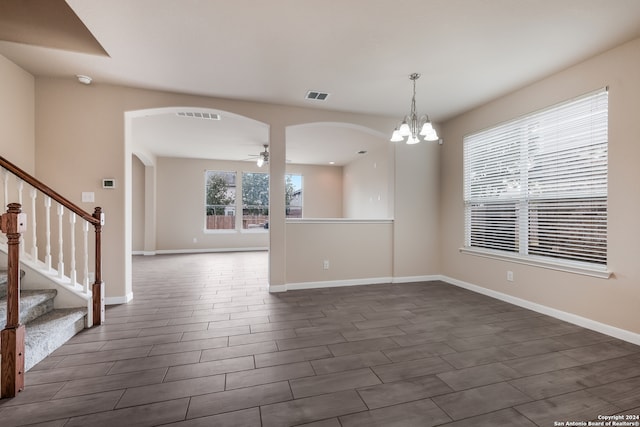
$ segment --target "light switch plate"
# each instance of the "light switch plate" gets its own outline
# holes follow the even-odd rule
[[[94,203],[95,201],[95,193],[93,192],[82,192],[82,202],[87,203]]]

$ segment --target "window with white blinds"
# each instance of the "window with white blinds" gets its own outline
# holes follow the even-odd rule
[[[608,93],[605,88],[589,94],[465,137],[464,150],[465,247],[490,252],[495,251],[554,261],[607,266],[607,201]]]

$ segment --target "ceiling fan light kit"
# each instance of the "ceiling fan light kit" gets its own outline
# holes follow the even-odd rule
[[[259,153],[259,156],[256,163],[258,167],[262,167],[265,163],[268,163],[269,159],[268,144],[264,144],[263,147],[264,147],[264,151]]]

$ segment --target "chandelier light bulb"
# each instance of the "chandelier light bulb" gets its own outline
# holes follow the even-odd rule
[[[399,129],[399,134],[403,137],[410,136],[411,134],[411,130],[408,124],[405,119],[401,125]]]
[[[425,141],[434,142],[432,141],[437,141],[439,140],[439,136],[437,135],[436,131],[432,129],[431,131],[424,135],[424,136]]]
[[[398,142],[403,141],[403,137],[400,133],[399,129],[397,128],[396,128],[393,133],[391,138],[390,141],[394,142]]]
[[[257,161],[257,165],[258,167],[262,167],[264,165],[264,161],[263,157],[259,157]]]
[[[416,137],[412,135],[411,134],[408,138],[406,143],[411,145],[412,144],[416,144],[420,142],[420,140]]]
[[[429,122],[427,118],[427,121],[424,123],[420,132],[420,135],[425,136],[431,133],[431,132],[435,132],[435,131],[430,121]]]

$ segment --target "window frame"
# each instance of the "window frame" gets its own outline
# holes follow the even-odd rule
[[[607,205],[608,201],[608,87],[581,96],[465,136],[463,142],[464,246],[459,250],[463,253],[604,278],[610,277],[611,273],[608,269]],[[552,205],[556,202],[568,211],[567,205],[574,203],[581,207],[575,221],[580,232],[571,234],[578,242],[586,240],[592,231],[598,238],[599,250],[604,252],[604,263],[597,258],[600,251],[591,256],[592,262],[581,260],[575,249],[565,249],[558,253],[528,248],[544,225],[528,216],[545,203]],[[550,146],[557,150],[553,161],[560,166],[573,165],[571,158],[576,156],[570,149],[571,141],[577,141],[580,149],[600,149],[604,146],[603,155],[595,161],[581,161],[576,176],[584,170],[595,175],[584,195],[578,196],[569,193],[558,176],[558,170],[565,172],[569,168],[535,174],[531,172],[541,161],[536,150],[541,141],[547,152]],[[589,140],[582,136],[546,136],[546,140],[536,138],[530,128],[547,127],[556,114],[575,114],[573,108],[583,102],[601,102],[587,116],[585,123],[579,120],[576,130],[596,123],[599,127],[587,129]],[[554,220],[545,226],[561,237],[563,225],[560,220]],[[491,233],[493,225],[485,227],[481,221],[501,225],[504,233]],[[599,223],[592,225],[586,219],[587,213],[596,211]],[[585,207],[593,200],[605,202],[592,211]],[[533,185],[542,176],[543,185],[552,184],[543,191]],[[543,167],[547,165],[551,160],[542,160]],[[544,255],[531,254],[538,250]]]

